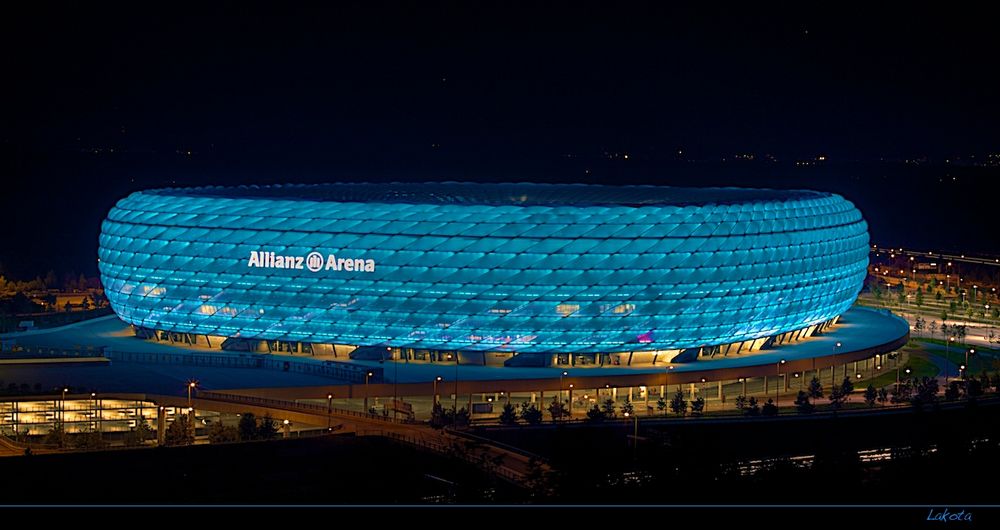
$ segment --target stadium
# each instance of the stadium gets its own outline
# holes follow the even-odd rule
[[[117,315],[143,337],[244,352],[325,354],[344,359],[391,359],[493,366],[642,366],[696,362],[703,358],[747,356],[832,330],[860,293],[868,261],[868,228],[858,209],[838,195],[804,190],[524,184],[477,184],[448,182],[425,184],[333,184],[166,189],[137,192],[120,201],[109,214],[100,234],[99,266],[108,299]]]

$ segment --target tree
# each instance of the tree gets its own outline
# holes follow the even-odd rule
[[[526,403],[522,403],[521,410],[521,417],[528,425],[537,425],[541,423],[543,418],[542,411],[533,403],[530,404]]]
[[[891,392],[890,403],[902,403],[910,401],[912,396],[913,386],[909,380],[902,380],[898,386],[898,388],[894,388]]]
[[[761,415],[766,416],[776,416],[778,413],[778,408],[770,397],[767,401],[761,410]]]
[[[848,401],[850,397],[854,390],[854,386],[850,378],[845,377],[841,384],[841,393],[843,397],[844,402]]]
[[[238,428],[234,426],[224,426],[221,421],[217,421],[212,423],[208,429],[208,438],[211,443],[227,443],[239,441],[240,434]]]
[[[462,406],[454,415],[455,420],[454,424],[459,427],[464,427],[470,425],[470,415],[468,409]]]
[[[604,421],[605,417],[599,406],[595,403],[589,411],[588,409],[586,416],[588,422],[593,423],[599,423]]]
[[[170,424],[165,433],[164,440],[165,445],[170,446],[189,445],[194,443],[194,434],[190,418],[188,414],[179,414],[175,416],[174,421]]]
[[[798,412],[805,414],[811,413],[815,410],[815,406],[811,403],[809,399],[809,395],[804,391],[800,390],[794,402],[797,408]]]
[[[747,408],[744,410],[744,414],[751,416],[756,416],[760,415],[761,411],[758,401],[756,397],[749,397]]]
[[[705,400],[702,396],[698,396],[696,399],[691,402],[691,412],[693,416],[701,416],[703,412],[705,404]]]
[[[625,415],[631,416],[635,413],[633,405],[631,401],[627,397],[624,403],[621,408],[622,414]]]
[[[916,305],[920,308],[923,304],[923,293],[919,288],[916,292],[915,301]]]
[[[946,389],[944,395],[945,399],[949,401],[953,401],[958,399],[961,395],[961,381],[951,381],[949,385]]]
[[[670,410],[674,413],[678,415],[682,416],[686,413],[687,409],[687,402],[684,398],[683,392],[679,387],[670,402]]]
[[[880,288],[876,279],[875,281],[870,284],[870,288],[871,292],[877,300],[881,301],[883,296],[883,292],[881,288]]]
[[[747,406],[747,397],[743,395],[739,395],[735,400],[735,405],[738,410],[743,411]]]
[[[56,424],[49,430],[43,442],[48,445],[53,445],[61,448],[65,446],[66,442],[66,435],[62,425]]]
[[[58,284],[58,280],[53,270],[49,270],[46,275],[44,282],[46,288],[56,288]]]
[[[884,406],[889,399],[888,395],[888,391],[885,387],[881,387],[878,391],[876,398],[880,405]]]
[[[930,334],[933,337],[936,333],[937,329],[937,325],[936,321],[931,321],[928,326]]]
[[[667,403],[664,398],[664,396],[660,395],[657,401],[657,409],[660,414],[663,414],[667,408]]]
[[[875,299],[881,301],[883,293],[881,288],[878,285],[878,280],[876,279],[871,285],[871,290],[873,295],[875,295]]]
[[[980,379],[975,378],[971,378],[966,382],[965,391],[965,397],[970,400],[975,400],[984,394],[983,386]]]
[[[132,429],[123,437],[124,445],[128,447],[135,447],[144,445],[146,441],[154,437],[154,432],[147,422],[145,417],[140,415],[136,422],[136,427]]]
[[[561,420],[569,414],[566,406],[558,397],[554,397],[552,401],[547,409],[553,421]]]
[[[878,392],[872,384],[869,384],[864,393],[864,401],[869,407],[873,407],[875,404],[878,396]]]
[[[607,398],[602,405],[602,411],[606,418],[614,418],[617,416],[616,411],[616,404],[614,400],[610,398]]]
[[[75,449],[88,450],[103,448],[105,444],[99,431],[93,430],[78,434],[73,437],[73,444]]]
[[[963,343],[967,333],[967,325],[954,325],[953,328],[954,335],[956,336],[956,339]]]
[[[834,386],[832,389],[828,398],[833,409],[836,410],[840,408],[845,400],[841,386]]]
[[[499,417],[499,422],[503,425],[511,426],[518,424],[518,419],[517,414],[513,405],[509,402],[505,404]]]
[[[255,415],[253,413],[245,412],[240,415],[240,419],[238,425],[238,429],[239,439],[242,441],[250,441],[258,439],[259,435],[257,427],[257,423]]]
[[[808,390],[807,394],[810,399],[819,399],[824,396],[823,387],[821,382],[818,377],[814,376],[809,383]]]
[[[938,379],[925,376],[915,385],[916,389],[916,395],[910,399],[914,405],[919,407],[928,403],[933,403],[937,401],[937,395],[939,388]]]

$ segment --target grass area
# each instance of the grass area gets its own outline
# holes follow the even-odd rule
[[[901,379],[909,377],[912,378],[933,377],[937,376],[940,371],[938,367],[926,357],[927,354],[908,346],[902,350],[909,356],[907,362],[900,366],[899,374]],[[870,384],[878,388],[896,384],[896,372],[894,370],[882,374],[871,380],[864,380],[854,386],[857,388],[866,388]],[[906,368],[911,368],[911,373],[907,376],[905,373]]]
[[[984,370],[991,372],[1000,370],[1000,350],[981,346],[971,346],[976,350],[976,354],[969,357],[969,369],[968,373],[971,375],[978,375]],[[953,342],[949,357],[950,362],[953,363],[950,375],[954,376],[957,372],[957,365],[965,363],[965,350],[969,347],[960,345],[956,347]],[[946,341],[936,339],[917,339],[922,342],[944,346]],[[934,354],[944,357],[946,352],[935,349]]]
[[[970,346],[966,346],[960,343],[957,340],[951,343],[952,352],[953,351],[963,352],[963,348],[970,347],[975,348],[979,352],[995,355],[1000,354],[1000,349],[992,347],[974,345]],[[911,340],[910,343],[917,341],[945,346],[948,342],[942,339],[923,337],[919,337]]]

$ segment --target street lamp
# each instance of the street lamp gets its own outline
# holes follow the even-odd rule
[[[63,430],[65,431],[65,405],[66,395],[69,389],[64,387],[62,391],[62,398],[60,404],[60,419],[62,423]]]
[[[637,458],[636,457],[637,446],[638,438],[638,414],[630,415],[634,417],[634,423],[633,446],[633,459]],[[625,418],[629,418],[630,414],[627,412],[625,412],[624,415]]]
[[[438,383],[442,381],[443,378],[441,376],[437,376],[433,382],[433,386],[432,405],[438,405],[438,394],[437,387]]]
[[[397,365],[396,358],[391,352],[391,347],[387,347],[386,349],[390,354],[393,361],[394,374],[393,379],[393,401],[392,405],[393,409],[393,420],[398,420],[397,390],[398,370]]]
[[[365,377],[365,388],[364,403],[365,413],[370,413],[368,405],[369,389],[369,379],[373,376],[373,372],[367,370]]]
[[[965,365],[963,365],[963,370],[966,368],[964,367],[969,365],[969,355],[974,355],[975,353],[975,348],[971,348],[966,351],[965,358]],[[967,378],[967,376],[963,376],[963,379]]]
[[[91,397],[93,401],[94,409],[94,418],[92,427],[95,431],[99,431],[98,426],[99,426],[97,418],[98,418],[98,403],[97,396],[96,392],[92,392]]]
[[[563,378],[568,375],[568,371],[562,371],[560,375],[560,384],[559,401],[562,401],[563,383]]]
[[[192,393],[193,389],[197,386],[197,381],[193,379],[188,381],[187,392],[188,408],[192,408]]]
[[[834,345],[832,349],[832,356],[836,356],[838,348],[841,348],[842,344],[839,340]],[[831,367],[831,385],[835,384],[835,365]],[[813,361],[815,364],[815,357]]]
[[[332,429],[331,421],[332,409],[332,404],[333,394],[329,393],[327,396],[328,404],[328,408],[327,412],[328,418],[328,432]]]
[[[666,400],[666,397],[669,391],[669,373],[675,368],[671,365],[667,365],[664,370],[664,392],[663,399]]]
[[[705,394],[707,398],[706,388],[705,390],[705,388],[706,378],[703,377],[699,380],[701,380],[702,386],[702,394]],[[704,402],[703,411],[707,410],[707,399],[704,399]]]
[[[571,420],[572,418],[572,406],[573,408],[572,391],[574,387],[573,382],[568,385],[568,414]],[[509,397],[508,402],[509,404]]]
[[[959,375],[963,380],[966,379],[965,371],[966,369],[966,365],[964,364],[962,365],[960,365],[960,373]]]
[[[777,407],[780,401],[780,382],[782,377],[781,370],[781,366],[786,363],[786,359],[781,359],[777,364],[777,374],[778,380],[776,383],[776,387],[775,406]]]
[[[956,339],[952,335],[946,343],[946,363],[945,367],[946,385],[949,380],[950,356],[950,344]]]

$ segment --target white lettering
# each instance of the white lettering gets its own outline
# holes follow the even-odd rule
[[[375,260],[363,258],[339,258],[334,254],[326,255],[325,261],[321,253],[313,251],[306,256],[280,255],[272,251],[255,250],[250,252],[247,262],[247,268],[266,268],[304,270],[316,272],[323,270],[360,272],[374,272],[376,267]]]

